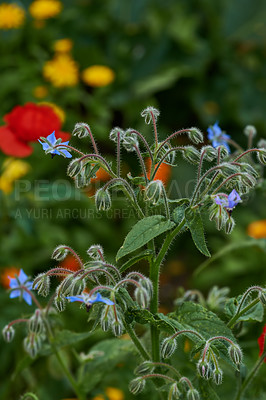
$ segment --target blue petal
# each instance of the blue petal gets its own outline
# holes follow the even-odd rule
[[[19,297],[21,292],[20,290],[13,290],[10,294],[10,296],[8,297],[12,298]]]
[[[23,298],[26,302],[28,305],[32,305],[32,298],[30,294],[25,291],[23,293]]]
[[[75,296],[69,296],[65,298],[71,301],[69,302],[73,302],[77,301],[80,302],[84,302],[84,300],[83,296],[79,295]]]
[[[46,139],[52,144],[50,145],[55,145],[56,139],[55,134],[55,130],[54,132],[49,135],[48,135]]]
[[[108,305],[115,305],[113,304],[115,303],[110,300],[101,296],[100,293],[97,293],[96,297],[94,299],[90,299],[90,304],[92,304],[96,302],[102,302]]]
[[[61,150],[64,154],[66,158],[72,158],[72,157],[71,153],[66,150]]]
[[[40,142],[42,141],[38,139],[39,142],[42,146],[43,150],[47,151],[45,150],[49,149],[50,146],[46,143],[44,142]]]
[[[23,284],[28,278],[28,276],[24,273],[23,269],[20,269],[19,276],[18,275],[19,281],[19,282]]]
[[[16,279],[9,277],[8,276],[9,280],[10,278],[9,287],[13,289],[13,288],[17,288],[18,287],[18,283]]]
[[[34,281],[29,281],[31,282],[28,282],[24,285],[30,290],[32,290],[33,282]]]

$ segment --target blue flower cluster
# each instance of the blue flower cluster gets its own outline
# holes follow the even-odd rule
[[[208,134],[207,138],[211,141],[214,148],[219,147],[217,146],[223,145],[230,153],[230,149],[228,143],[228,139],[230,139],[230,136],[224,133],[219,126],[217,120],[216,123],[212,126],[210,126],[207,130]]]
[[[53,156],[58,155],[62,155],[67,158],[71,158],[72,156],[70,152],[66,150],[63,146],[67,146],[69,142],[70,141],[64,142],[63,143],[61,138],[57,139],[56,140],[55,134],[55,130],[53,133],[47,136],[47,138],[41,137],[41,141],[39,138],[38,142],[42,145],[43,149],[46,153],[50,153]]]
[[[25,300],[27,304],[32,305],[32,298],[30,294],[24,289],[23,290],[23,286],[29,290],[31,290],[33,282],[28,281],[28,277],[24,272],[21,268],[18,277],[14,278],[9,277],[10,281],[9,285],[12,290],[10,294],[10,298],[14,298],[19,297],[22,295],[23,299]]]

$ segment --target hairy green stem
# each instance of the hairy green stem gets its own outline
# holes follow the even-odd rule
[[[135,346],[144,360],[150,360],[151,358],[151,357],[146,350],[140,341],[131,325],[126,322],[124,318],[122,320],[125,328]]]

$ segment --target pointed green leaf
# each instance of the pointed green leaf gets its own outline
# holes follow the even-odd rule
[[[209,257],[211,256],[207,247],[205,239],[203,226],[200,213],[198,210],[194,210],[189,208],[185,212],[186,221],[192,236],[194,242],[199,251],[206,256]]]
[[[154,253],[152,250],[146,249],[148,250],[145,250],[136,256],[130,259],[126,262],[120,267],[120,271],[121,273],[125,271],[133,265],[139,261],[143,259],[147,259],[151,257]]]
[[[259,302],[249,310],[239,317],[237,321],[239,322],[242,321],[256,321],[261,322],[263,321],[264,313],[264,309],[263,305]],[[225,313],[231,318],[236,314],[239,303],[242,299],[242,295],[241,295],[236,298],[231,298],[226,302],[225,307]]]
[[[135,224],[131,230],[126,237],[122,246],[117,253],[116,260],[118,260],[124,256],[136,250],[144,245],[156,237],[167,231],[175,226],[175,223],[166,219],[163,215],[155,215],[144,218]]]

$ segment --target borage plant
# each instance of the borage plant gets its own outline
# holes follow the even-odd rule
[[[11,341],[14,336],[14,326],[18,323],[27,323],[27,333],[24,343],[25,350],[33,357],[41,355],[46,341],[57,357],[79,399],[84,400],[94,386],[94,369],[103,374],[108,371],[114,353],[134,354],[134,348],[123,340],[109,339],[97,344],[94,357],[82,358],[77,379],[67,369],[57,348],[60,334],[51,319],[55,308],[61,313],[69,302],[79,302],[88,312],[94,328],[99,325],[103,331],[111,331],[117,338],[127,332],[139,355],[139,364],[135,370],[136,378],[130,382],[129,389],[134,394],[153,392],[153,398],[182,399],[218,399],[215,387],[223,382],[223,370],[228,362],[229,368],[234,369],[238,386],[235,399],[239,400],[265,358],[264,351],[250,374],[246,376],[242,367],[243,355],[235,336],[240,331],[239,322],[252,317],[252,313],[262,313],[266,297],[265,289],[259,286],[250,287],[243,295],[233,299],[228,299],[226,290],[213,289],[209,297],[213,301],[197,302],[190,292],[185,293],[182,299],[178,299],[176,311],[166,315],[158,312],[160,271],[169,247],[178,236],[189,230],[196,247],[207,257],[211,257],[205,241],[202,214],[209,214],[210,220],[214,220],[218,230],[223,229],[229,234],[234,227],[233,210],[241,200],[257,183],[259,166],[251,156],[255,153],[260,163],[266,165],[266,150],[263,142],[259,148],[251,148],[256,129],[250,125],[245,129],[250,147],[245,151],[219,128],[217,123],[208,129],[208,136],[213,145],[200,145],[205,140],[198,128],[181,129],[160,142],[157,130],[158,110],[150,106],[141,113],[147,124],[152,124],[155,140],[151,146],[140,132],[134,129],[114,128],[110,133],[110,138],[116,145],[117,162],[115,168],[100,154],[89,126],[85,123],[77,123],[72,134],[81,138],[90,137],[94,152],[86,154],[55,137],[55,133],[39,140],[46,153],[71,158],[74,153],[78,158],[72,159],[68,167],[68,175],[73,178],[78,189],[87,186],[101,167],[110,175],[110,180],[95,193],[95,203],[97,210],[109,210],[112,206],[112,194],[116,191],[122,191],[134,211],[137,220],[118,251],[115,264],[110,263],[101,246],[92,244],[87,251],[88,261],[84,262],[70,246],[60,245],[53,251],[52,259],[62,261],[71,252],[79,264],[79,269],[73,272],[67,268],[56,267],[38,275],[33,282],[29,282],[24,272],[10,282],[11,297],[21,296],[29,304],[34,301],[36,309],[31,317],[10,322],[4,329],[3,333],[6,340]],[[190,198],[169,199],[163,181],[156,179],[156,174],[163,163],[174,167],[179,153],[188,162],[196,165],[196,185]],[[134,177],[130,174],[121,177],[121,150],[135,153],[141,167],[141,175]],[[37,290],[39,295],[46,296],[50,293],[50,279],[55,276],[63,277],[45,308],[41,306],[32,291]],[[129,269],[144,258],[150,267],[148,276]],[[171,142],[180,135],[187,135],[193,145],[177,146]],[[73,334],[72,339],[65,334],[61,338],[64,344],[71,344],[89,334]],[[222,319],[209,309],[215,310],[213,303],[223,305]],[[190,348],[189,368],[180,342]],[[145,158],[149,159],[151,166],[148,172]],[[235,147],[235,152],[230,154],[229,144]]]

